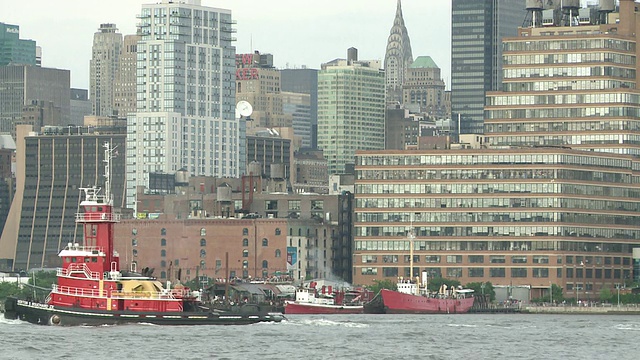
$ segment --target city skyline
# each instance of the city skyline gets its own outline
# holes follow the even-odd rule
[[[311,7],[303,2],[287,0],[259,4],[249,0],[202,0],[202,5],[231,10],[237,31],[235,44],[237,53],[247,53],[257,50],[274,55],[274,63],[279,68],[299,68],[303,66],[319,69],[321,64],[337,58],[346,58],[346,48],[357,47],[362,59],[384,60],[385,49],[397,4],[397,0],[385,0],[373,6],[363,0],[353,0],[346,3],[330,0],[322,6]],[[0,10],[4,15],[0,21],[20,26],[21,39],[34,39],[43,50],[43,66],[72,70],[71,86],[77,88],[89,88],[89,65],[93,35],[102,23],[114,23],[123,35],[134,34],[142,4],[152,4],[160,1],[138,0],[133,1],[117,0],[107,3],[95,1],[70,0],[63,3],[54,3],[41,0],[35,0],[28,3],[14,2],[2,2]],[[431,56],[440,68],[448,89],[450,80],[450,59],[451,5],[449,1],[427,2],[412,0],[403,0],[402,4],[405,20],[415,56]],[[309,46],[301,46],[305,42],[309,42]]]

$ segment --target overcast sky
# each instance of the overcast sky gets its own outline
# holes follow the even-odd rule
[[[321,63],[340,57],[346,58],[346,49],[353,46],[359,49],[359,59],[383,59],[389,32],[392,27],[397,0],[202,0],[202,5],[231,10],[237,29],[235,45],[238,53],[247,53],[253,50],[273,54],[276,66],[280,68],[306,66],[310,68],[319,68]],[[88,89],[89,64],[93,35],[101,23],[115,23],[122,34],[134,34],[142,4],[155,3],[161,0],[0,0],[0,22],[19,25],[21,39],[34,39],[43,50],[43,66],[71,70],[71,86]],[[411,40],[414,58],[421,56],[431,56],[442,71],[442,75],[449,89],[450,69],[450,42],[451,0],[402,0],[405,23]]]

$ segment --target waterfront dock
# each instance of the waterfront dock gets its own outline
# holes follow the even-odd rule
[[[587,306],[523,306],[520,311],[521,313],[540,314],[594,314],[617,315],[623,314],[626,315],[640,315],[640,306],[635,305],[609,305]]]

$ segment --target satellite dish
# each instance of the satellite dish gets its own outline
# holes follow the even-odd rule
[[[251,115],[253,111],[252,105],[248,102],[244,100],[237,102],[236,109],[241,116],[243,116],[247,117]]]

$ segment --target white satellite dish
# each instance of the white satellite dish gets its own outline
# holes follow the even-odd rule
[[[247,101],[244,100],[237,102],[236,109],[240,115],[241,116],[247,117],[251,115],[253,111],[252,105]]]

